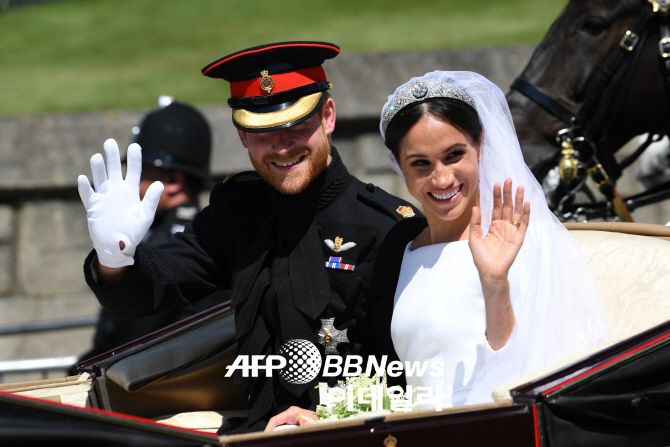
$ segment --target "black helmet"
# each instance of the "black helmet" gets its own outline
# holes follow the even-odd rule
[[[194,108],[181,102],[172,102],[167,105],[148,113],[133,130],[134,136],[132,142],[137,143],[142,147],[142,163],[166,169],[178,170],[205,181],[209,179],[209,169],[211,146],[211,135],[210,126],[201,113]],[[171,98],[162,96],[159,100],[159,104],[164,104],[166,100]]]

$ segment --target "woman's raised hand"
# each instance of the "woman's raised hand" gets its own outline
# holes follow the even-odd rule
[[[522,186],[518,187],[514,204],[512,197],[512,179],[506,179],[502,193],[500,184],[495,184],[493,193],[494,203],[491,225],[486,237],[482,237],[481,214],[479,207],[474,207],[471,218],[469,244],[473,258],[483,284],[489,281],[507,280],[507,274],[519,251],[523,242],[529,222],[530,210],[530,202],[523,203],[524,191]]]
[[[496,184],[493,191],[494,201],[491,225],[486,237],[482,237],[481,214],[479,207],[473,207],[470,229],[469,244],[475,265],[478,270],[486,306],[486,335],[491,348],[495,350],[501,349],[507,342],[515,323],[515,317],[510,297],[508,273],[522,245],[529,222],[530,210],[530,202],[523,203],[524,187],[518,186],[514,205],[512,197],[512,179],[506,179],[502,194],[500,185]]]

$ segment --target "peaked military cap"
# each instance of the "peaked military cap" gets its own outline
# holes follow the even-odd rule
[[[228,103],[233,109],[233,123],[239,129],[250,132],[266,132],[293,126],[309,118],[318,111],[324,100],[324,92],[331,88],[322,65],[326,59],[334,58],[340,51],[338,46],[330,43],[305,41],[275,43],[247,49],[225,56],[201,69],[204,76],[223,79],[230,83],[231,93]]]

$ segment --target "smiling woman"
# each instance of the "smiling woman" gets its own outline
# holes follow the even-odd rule
[[[467,237],[464,231],[468,227],[469,215],[465,211],[478,204],[478,184],[479,178],[478,165],[482,128],[476,113],[472,107],[459,100],[451,98],[431,98],[408,106],[393,120],[393,126],[388,127],[385,142],[395,158],[406,168],[402,171],[410,194],[421,203],[427,216],[437,217],[439,222],[450,222],[446,229],[450,234],[441,234],[436,238],[458,240]],[[454,221],[461,221],[462,225],[454,225]],[[462,234],[452,234],[455,230]]]
[[[416,387],[430,387],[441,396],[439,408],[493,401],[491,393],[498,386],[575,353],[607,342],[610,332],[595,280],[573,238],[548,209],[541,189],[523,161],[507,105],[500,89],[475,72],[437,72],[416,78],[399,87],[383,108],[380,127],[395,168],[403,177],[411,194],[423,204],[428,226],[422,229],[399,222],[381,245],[370,288],[376,291],[374,314],[377,340],[391,358],[412,362],[440,362],[444,367],[441,375],[406,376],[407,383]],[[513,194],[512,179],[520,185]]]

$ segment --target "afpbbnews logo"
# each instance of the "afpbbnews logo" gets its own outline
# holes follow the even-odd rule
[[[375,356],[370,356],[363,372],[364,360],[362,356],[349,355],[345,360],[339,356],[327,356],[324,364],[319,351],[315,345],[306,340],[295,339],[287,342],[282,346],[276,355],[238,355],[234,363],[226,367],[227,371],[226,377],[232,376],[236,371],[240,371],[243,377],[259,377],[263,372],[266,377],[271,377],[273,372],[277,372],[281,378],[290,383],[297,384],[309,383],[318,376],[323,363],[323,372],[322,377],[350,377],[359,376],[364,372],[369,378],[376,374],[381,377],[385,371],[388,376],[397,377],[404,371],[407,377],[421,377],[425,374],[435,377],[442,377],[445,365],[441,361],[427,362],[406,362],[394,361],[388,362],[388,356],[383,356],[378,360]]]
[[[369,356],[365,371],[363,371],[363,357],[359,356],[349,356],[344,360],[338,356],[326,356],[323,375],[325,377],[335,377],[340,376],[349,377],[358,376],[364,372],[368,377],[372,377],[374,373],[381,377],[385,371],[388,376],[397,377],[401,375],[404,369],[406,377],[421,377],[427,374],[433,377],[442,377],[444,370],[444,365],[442,361],[426,362],[421,362],[417,361],[411,362],[407,361],[403,362],[397,361],[388,362],[388,356],[383,355],[378,363],[376,356]]]
[[[292,384],[303,384],[308,383],[318,376],[322,363],[321,356],[316,346],[307,340],[295,339],[287,342],[280,347],[277,355],[238,355],[233,364],[226,367],[227,371],[225,377],[230,377],[236,371],[241,371],[243,377],[258,377],[263,370],[266,377],[271,377],[274,371],[278,372],[281,378]]]

